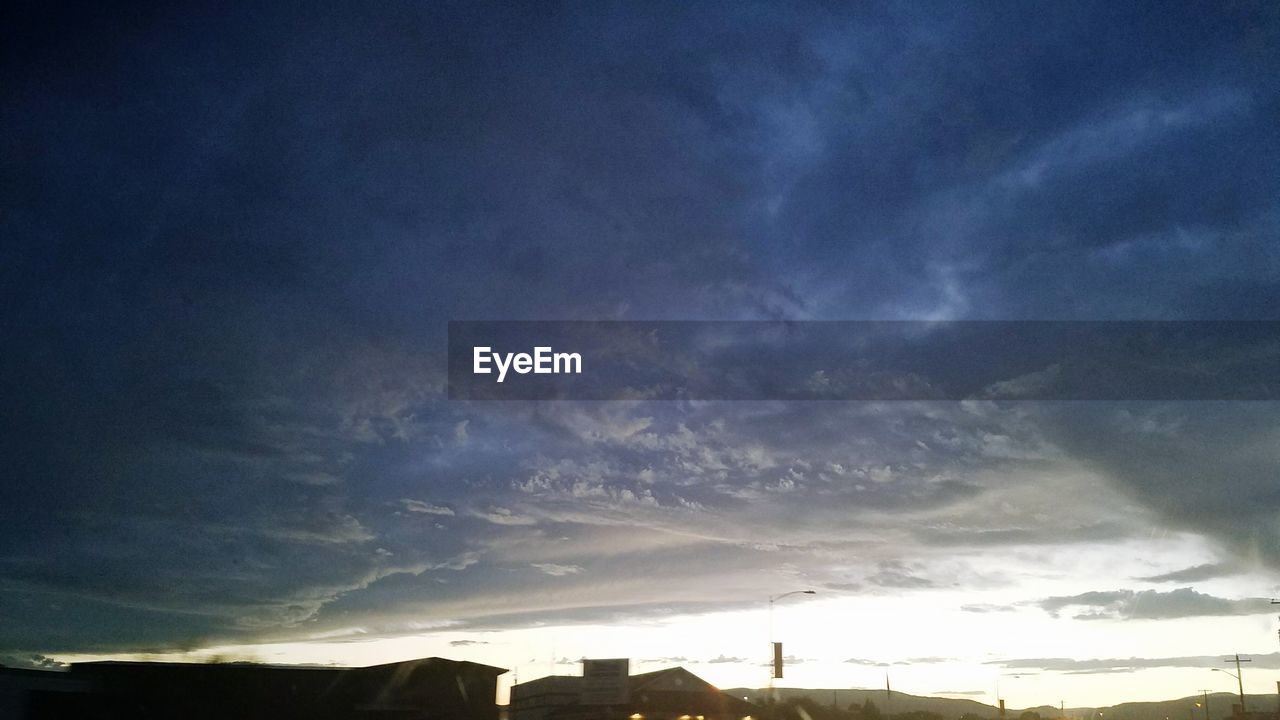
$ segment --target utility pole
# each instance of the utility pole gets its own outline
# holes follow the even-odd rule
[[[1275,599],[1271,599],[1270,603],[1273,605],[1280,605],[1280,600]],[[1277,637],[1280,641],[1280,628],[1277,631]],[[1278,693],[1280,693],[1280,682],[1278,682]]]
[[[1209,706],[1209,702],[1208,695],[1209,690],[1205,689],[1201,691],[1203,694],[1203,707],[1205,720],[1210,720]]]
[[[1241,660],[1241,659],[1238,653],[1234,655],[1234,661],[1237,669],[1236,678],[1238,681],[1238,685],[1240,701],[1241,713],[1245,713],[1245,696],[1243,691],[1242,674],[1240,663],[1243,662],[1250,662],[1250,659]],[[1231,662],[1231,660],[1229,659],[1224,662]]]
[[[1276,685],[1277,691],[1277,716],[1280,717],[1280,681],[1277,681]],[[1280,600],[1275,599],[1271,599],[1271,605],[1280,605]],[[1280,640],[1280,629],[1277,629],[1277,636],[1279,642]]]

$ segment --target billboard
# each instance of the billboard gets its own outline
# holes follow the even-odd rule
[[[629,659],[583,659],[582,705],[618,705],[627,703],[629,699],[628,681],[629,677]]]

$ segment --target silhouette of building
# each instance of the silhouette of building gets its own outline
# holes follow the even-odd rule
[[[1232,703],[1231,708],[1232,714],[1223,720],[1280,720],[1280,712],[1272,711],[1262,711],[1254,710],[1244,711],[1239,703]]]
[[[73,664],[68,672],[40,672],[45,688],[28,680],[30,687],[19,701],[25,713],[13,716],[33,720],[61,720],[65,718],[115,720],[149,720],[162,718],[272,720],[497,720],[496,681],[506,669],[436,657],[358,668],[287,666],[240,663],[193,664],[185,663],[101,662]]]
[[[550,676],[512,686],[509,709],[510,720],[737,720],[761,715],[759,707],[738,697],[731,696],[681,667],[677,667],[653,672],[631,675],[628,679],[628,702],[615,705],[583,705],[583,678],[576,676]]]

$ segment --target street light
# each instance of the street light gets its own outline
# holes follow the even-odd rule
[[[996,680],[996,694],[997,704],[999,708],[999,716],[1003,718],[1005,716],[1004,699],[1001,693],[1000,682],[1002,678],[1020,679],[1022,675],[1020,674],[1010,674],[998,673]]]
[[[1215,671],[1224,673],[1236,679],[1237,679],[1239,692],[1241,713],[1245,712],[1245,697],[1243,691],[1241,675],[1236,674],[1224,669],[1218,668],[1211,668],[1211,671]]]
[[[1218,668],[1211,668],[1211,671],[1224,673],[1236,679],[1240,684],[1240,677],[1236,674],[1224,669]],[[1241,691],[1241,697],[1243,697],[1242,690]]]
[[[773,606],[776,601],[793,595],[802,594],[806,594],[811,595],[816,594],[816,591],[809,589],[792,591],[769,597],[769,637],[772,652],[773,632]]]
[[[1270,604],[1275,605],[1280,605],[1280,600],[1275,599],[1271,599]],[[1280,628],[1277,631],[1277,638],[1280,639]],[[1277,687],[1277,692],[1280,693],[1280,683]]]
[[[775,674],[779,668],[777,666],[778,655],[773,638],[773,607],[775,602],[789,596],[801,594],[814,595],[816,591],[809,589],[791,591],[777,595],[768,598],[769,616],[769,642],[770,646],[769,679],[770,700],[776,701],[774,694],[774,684]]]

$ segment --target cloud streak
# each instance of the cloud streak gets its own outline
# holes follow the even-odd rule
[[[1220,668],[1226,666],[1223,656],[1212,655],[1208,656],[1191,656],[1144,658],[1140,657],[1101,659],[1034,658],[994,661],[987,663],[1007,669],[1030,669],[1057,672],[1123,673],[1152,668]],[[1280,669],[1280,652],[1249,656],[1254,666],[1260,669]]]
[[[1039,601],[1039,606],[1054,617],[1066,610],[1074,611],[1076,619],[1095,620],[1143,620],[1266,614],[1273,610],[1268,598],[1226,599],[1198,592],[1189,587],[1165,592],[1153,590],[1138,591],[1128,590],[1087,592],[1078,595],[1052,597]]]

